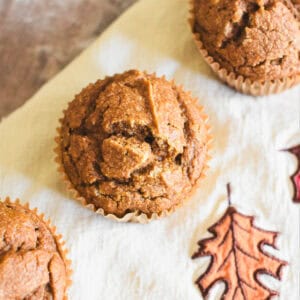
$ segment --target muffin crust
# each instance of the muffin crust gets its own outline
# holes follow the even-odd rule
[[[93,204],[96,208],[102,208],[106,214],[113,214],[121,218],[128,213],[137,211],[149,215],[171,209],[182,202],[185,198],[197,184],[203,172],[207,157],[209,136],[206,122],[207,118],[190,95],[167,80],[133,70],[92,83],[80,92],[69,105],[62,120],[59,143],[64,170],[74,187],[87,202]]]
[[[32,211],[16,203],[7,203],[0,202],[0,299],[3,300],[36,300],[41,299],[45,300],[52,299],[57,300],[66,299],[65,296],[67,282],[66,275],[66,267],[58,246],[55,239],[46,224]]]
[[[262,82],[276,80],[288,77],[296,76],[300,74],[300,32],[299,13],[294,4],[289,0],[194,0],[194,11],[195,17],[194,32],[200,34],[200,38],[209,54],[224,68],[230,72],[240,75],[253,81],[258,81]]]

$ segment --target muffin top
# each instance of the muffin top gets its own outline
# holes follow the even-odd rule
[[[159,78],[139,71],[132,70],[122,74],[113,76],[89,85],[78,94],[65,112],[60,131],[60,144],[64,169],[73,186],[87,202],[94,205],[96,209],[102,208],[106,214],[111,213],[119,217],[123,216],[127,213],[137,211],[149,215],[171,209],[176,205],[180,203],[196,184],[203,172],[208,150],[208,131],[206,123],[207,118],[190,95],[163,78]]]
[[[194,32],[200,34],[200,38],[205,48],[208,52],[221,66],[229,71],[254,81],[259,81],[264,82],[268,80],[276,80],[300,74],[300,30],[299,13],[294,4],[289,0],[194,0],[194,11],[195,17]],[[296,4],[298,0],[294,0]]]
[[[4,203],[0,201],[0,300],[6,300],[27,299],[25,300],[50,299],[58,300],[64,299],[66,287],[66,269],[65,264],[55,240],[51,232],[45,223],[32,211],[18,204]]]

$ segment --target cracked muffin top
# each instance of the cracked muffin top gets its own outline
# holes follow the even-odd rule
[[[294,4],[289,0],[194,0],[194,11],[195,17],[194,32],[200,34],[200,38],[205,48],[212,57],[224,68],[229,71],[254,81],[264,82],[268,80],[279,80],[283,78],[295,76],[300,74],[300,30],[299,13],[295,5],[299,0],[295,0]]]
[[[18,204],[6,203],[0,202],[0,299],[3,300],[46,300],[51,299],[58,300],[65,299],[66,281],[66,269],[65,264],[55,240],[47,225],[32,211]]]
[[[79,93],[69,105],[61,122],[60,135],[59,141],[63,167],[72,185],[89,204],[93,204],[95,209],[102,208],[106,214],[113,214],[118,217],[123,217],[126,213],[137,212],[149,215],[172,209],[182,201],[197,183],[203,173],[207,158],[209,136],[206,122],[207,118],[191,96],[180,88],[165,79],[134,70],[113,76],[89,85]]]

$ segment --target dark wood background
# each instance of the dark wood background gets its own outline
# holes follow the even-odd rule
[[[103,30],[127,8],[138,0],[25,0],[21,1],[15,0],[0,0],[0,120],[21,105],[31,96],[47,81],[67,64],[96,38]]]

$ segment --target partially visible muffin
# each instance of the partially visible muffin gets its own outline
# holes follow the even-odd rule
[[[46,223],[33,211],[28,208],[17,203],[7,202],[0,202],[0,300],[14,300],[18,299],[31,300],[51,300],[49,299],[58,300],[66,299],[66,290],[68,283],[68,266],[58,240]]]
[[[134,70],[113,76],[89,85],[79,93],[69,105],[61,122],[60,134],[57,139],[59,156],[58,160],[67,179],[86,205],[92,205],[93,209],[105,215],[110,214],[122,219],[127,214],[146,215],[149,219],[154,214],[159,215],[163,212],[170,211],[183,202],[204,174],[207,162],[210,138],[208,131],[207,118],[202,109],[191,96],[173,83],[161,78],[138,71]],[[133,220],[127,217],[126,221]]]
[[[272,82],[279,82],[288,78],[295,79],[295,83],[299,80],[300,72],[300,32],[299,13],[295,6],[290,0],[194,0],[193,15],[194,13],[193,31],[199,38],[204,48],[213,59],[216,62],[229,73],[234,74],[250,81],[263,83],[267,81]],[[231,84],[230,79],[225,77],[228,84]]]

